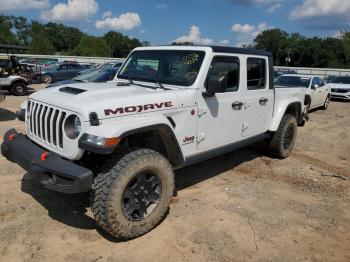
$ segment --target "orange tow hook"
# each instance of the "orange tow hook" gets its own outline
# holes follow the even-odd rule
[[[43,152],[40,157],[40,160],[43,161],[47,160],[49,156],[49,152]]]

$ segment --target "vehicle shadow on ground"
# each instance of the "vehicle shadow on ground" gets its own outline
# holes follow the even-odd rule
[[[15,96],[13,95],[9,92],[6,90],[2,90],[1,92],[0,90],[0,95],[3,95],[7,97],[10,97]],[[29,87],[28,88],[26,96],[28,96],[36,92],[38,91],[34,89],[35,88]]]
[[[8,121],[16,119],[16,114],[13,112],[7,109],[1,108],[0,109],[0,122],[3,121]]]
[[[262,144],[258,144],[253,146],[234,151],[218,157],[204,161],[200,163],[187,167],[180,169],[175,172],[175,177],[176,189],[179,191],[192,186],[196,184],[212,178],[220,174],[233,169],[245,162],[247,162],[266,155],[266,150]]]
[[[94,219],[86,214],[90,205],[90,201],[89,193],[70,195],[63,194],[49,190],[43,188],[31,179],[30,175],[28,173],[23,177],[21,190],[30,195],[39,203],[48,210],[48,215],[53,219],[69,226],[81,229],[90,230],[96,230],[102,237],[111,242],[121,242],[100,229]],[[214,177],[226,171],[233,169],[243,163],[265,155],[264,148],[260,145],[243,149],[190,166],[176,171],[175,174],[175,182],[177,191],[179,191],[196,184]]]

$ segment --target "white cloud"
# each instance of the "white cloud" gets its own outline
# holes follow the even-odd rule
[[[167,5],[165,4],[158,4],[156,7],[156,8],[161,9],[167,9]]]
[[[226,39],[225,39],[221,41],[220,40],[219,44],[224,46],[228,46],[230,43],[230,41]]]
[[[232,3],[240,5],[249,6],[253,6],[253,5],[266,7],[268,8],[267,11],[268,13],[272,13],[278,9],[282,7],[282,3],[286,1],[287,0],[230,0]]]
[[[243,5],[267,5],[274,4],[279,2],[283,2],[286,0],[231,0],[231,2],[236,4]]]
[[[201,33],[198,26],[194,25],[192,25],[190,29],[190,31],[188,35],[182,36],[174,40],[173,42],[180,43],[186,42],[190,42],[194,44],[206,45],[210,45],[214,43],[214,42],[212,39],[208,38],[203,38],[201,37]]]
[[[294,8],[290,14],[289,19],[304,22],[307,27],[314,28],[324,30],[348,30],[350,22],[350,0],[302,0],[302,3]]]
[[[95,26],[99,29],[103,29],[127,31],[141,25],[141,19],[138,13],[131,12],[127,12],[129,13],[122,14],[117,17],[107,17],[106,19],[102,20],[97,20]]]
[[[20,10],[27,9],[45,9],[49,8],[50,2],[49,4],[49,0],[0,0],[1,11],[17,10],[22,9]]]
[[[112,12],[111,11],[107,11],[103,13],[103,18],[112,17]]]
[[[257,25],[258,26],[247,24],[236,24],[232,25],[231,30],[234,32],[240,34],[237,38],[238,42],[236,45],[242,46],[243,45],[247,45],[251,44],[256,36],[262,32],[268,29],[272,29],[273,27],[268,25],[266,22],[263,22]]]
[[[99,8],[98,3],[94,0],[68,0],[68,3],[61,3],[57,4],[50,10],[41,12],[40,18],[46,21],[74,21],[85,20],[89,18],[95,14]]]
[[[350,1],[346,0],[304,0],[302,4],[295,7],[290,16],[291,19],[299,19],[315,17],[320,16],[324,16],[340,14],[344,14],[349,16],[350,10]]]
[[[233,32],[240,33],[250,33],[254,31],[255,30],[255,26],[247,24],[241,24],[237,23],[233,25],[232,25],[231,29]]]
[[[272,13],[276,11],[276,10],[281,8],[282,6],[282,4],[278,2],[279,3],[276,3],[270,6],[267,10],[268,13]]]
[[[145,34],[146,32],[146,30],[144,29],[142,29],[139,31],[141,34]]]

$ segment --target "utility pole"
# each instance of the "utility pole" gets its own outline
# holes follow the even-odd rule
[[[287,54],[287,56],[285,60],[286,62],[286,66],[289,66],[290,61],[291,63],[291,59],[290,55],[292,52],[292,51],[290,48],[286,50]]]

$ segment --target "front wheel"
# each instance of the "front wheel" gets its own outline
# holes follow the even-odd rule
[[[270,144],[270,148],[272,149],[274,155],[279,158],[282,159],[287,158],[290,154],[292,150],[294,147],[297,135],[297,123],[296,119],[293,115],[287,114],[288,115],[284,115],[282,119],[278,129],[274,134],[274,135],[271,140]]]
[[[120,157],[113,155],[102,168],[102,172],[96,176],[92,189],[92,211],[99,226],[110,234],[119,239],[131,239],[142,235],[148,232],[158,225],[162,220],[166,216],[174,190],[174,174],[171,165],[165,157],[155,151],[147,149],[138,149]]]
[[[53,83],[53,79],[52,75],[48,74],[46,74],[42,76],[43,83],[44,82],[46,83],[49,84]]]

